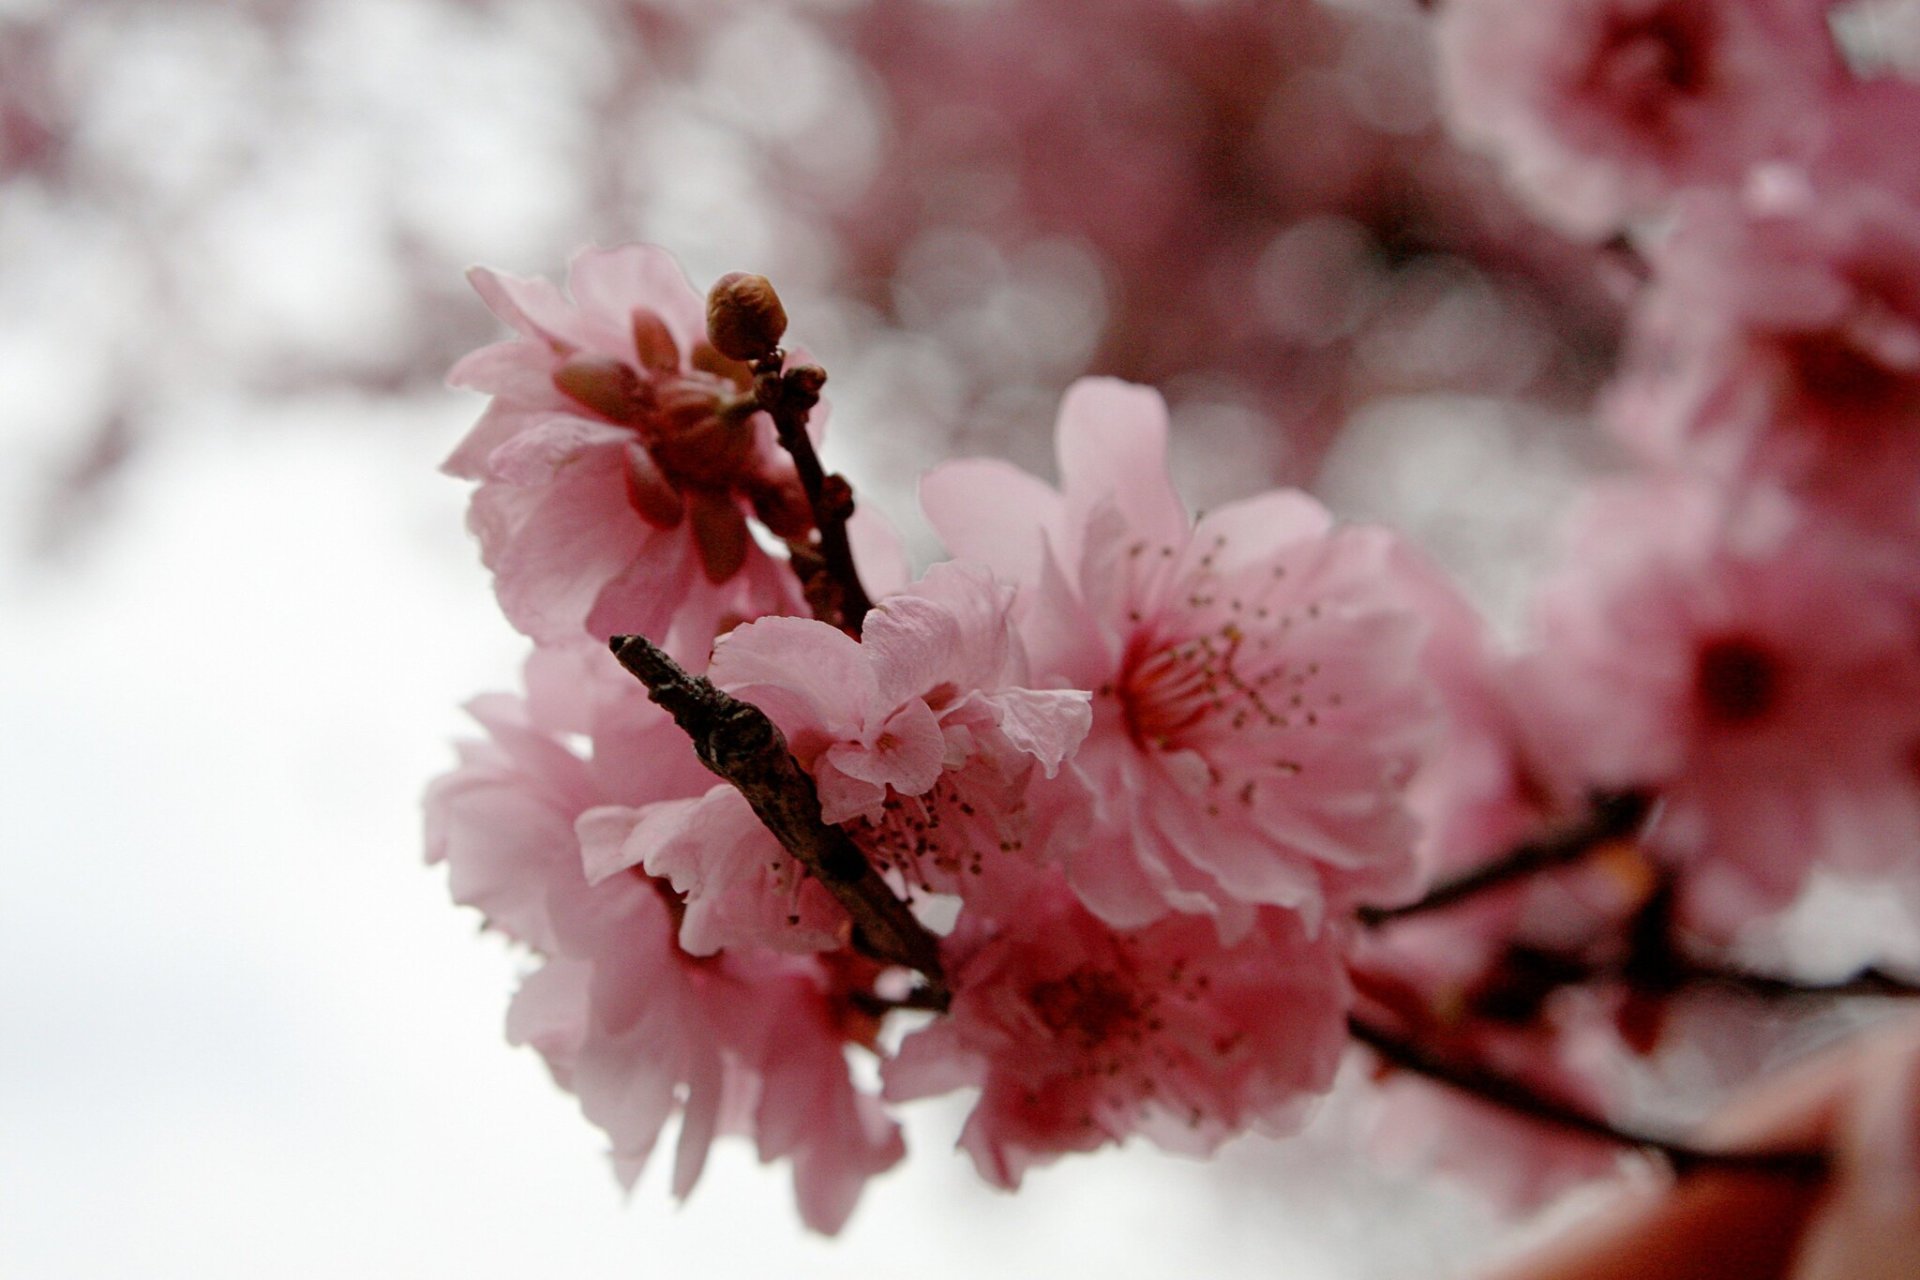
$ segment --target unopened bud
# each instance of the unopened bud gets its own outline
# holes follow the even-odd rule
[[[709,340],[720,353],[737,361],[752,362],[770,355],[777,347],[787,327],[787,318],[782,305],[770,282],[764,276],[735,272],[723,276],[712,286],[707,299],[707,323]]]

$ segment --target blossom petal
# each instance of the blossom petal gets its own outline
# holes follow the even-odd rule
[[[1084,511],[1100,499],[1110,499],[1121,509],[1134,533],[1150,540],[1183,541],[1189,532],[1189,517],[1171,482],[1167,461],[1167,411],[1158,391],[1108,378],[1085,378],[1072,385],[1062,402],[1057,428],[1057,445],[1064,493],[1075,508]]]

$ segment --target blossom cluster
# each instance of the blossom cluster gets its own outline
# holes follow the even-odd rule
[[[846,1221],[866,1180],[902,1158],[896,1103],[974,1090],[960,1143],[985,1180],[1012,1189],[1033,1166],[1132,1137],[1203,1155],[1234,1134],[1299,1126],[1358,1035],[1388,1064],[1453,1080],[1499,1077],[1543,1114],[1603,1119],[1623,1101],[1630,1064],[1665,1044],[1744,931],[1789,909],[1820,873],[1877,877],[1912,894],[1920,856],[1920,208],[1893,130],[1920,94],[1853,76],[1812,0],[1450,0],[1434,23],[1458,128],[1488,146],[1543,216],[1637,266],[1627,350],[1596,415],[1629,462],[1573,513],[1565,562],[1540,586],[1528,641],[1509,651],[1419,550],[1386,528],[1340,524],[1309,494],[1273,489],[1195,516],[1170,481],[1168,412],[1156,391],[1105,378],[1076,382],[1058,409],[1052,482],[993,457],[950,460],[923,478],[919,504],[949,557],[912,578],[891,532],[819,463],[822,371],[780,347],[787,319],[764,280],[728,276],[704,303],[664,251],[639,245],[580,253],[564,288],[476,270],[473,284],[514,336],[465,359],[452,380],[493,397],[447,468],[477,483],[470,518],[505,614],[533,642],[525,694],[472,705],[485,734],[428,793],[429,856],[449,863],[453,895],[539,957],[508,1019],[604,1132],[628,1181],[676,1115],[675,1193],[691,1189],[713,1138],[733,1133],[792,1163],[802,1216],[829,1233]],[[1428,1126],[1476,1125],[1517,1199],[1609,1165],[1590,1124],[1524,1130],[1513,1116],[1425,1103]],[[852,1054],[877,1059],[878,1094],[857,1085]]]
[[[1634,267],[1623,359],[1596,401],[1595,420],[1627,465],[1590,485],[1566,522],[1563,560],[1537,590],[1524,650],[1498,662],[1498,695],[1453,724],[1456,741],[1475,740],[1428,798],[1429,850],[1444,873],[1575,813],[1590,794],[1639,798],[1652,818],[1605,855],[1368,941],[1375,993],[1405,1014],[1452,1010],[1437,1034],[1468,1037],[1479,1060],[1524,1054],[1526,1074],[1602,1113],[1631,1093],[1631,1062],[1685,1038],[1690,1019],[1716,1016],[1690,990],[1739,983],[1721,960],[1789,911],[1822,876],[1868,881],[1920,909],[1920,364],[1920,193],[1903,140],[1920,95],[1908,82],[1856,75],[1830,31],[1823,0],[1735,4],[1701,0],[1452,0],[1435,18],[1437,50],[1456,128],[1487,149],[1541,216],[1569,234],[1605,240]],[[1596,1151],[1532,1130],[1506,1171],[1522,1200],[1551,1190],[1595,1163]],[[1748,1030],[1730,1067],[1752,1069],[1764,1036]]]
[[[855,1091],[842,1049],[879,1051],[888,1101],[977,1085],[981,1095],[963,1140],[985,1177],[1011,1187],[1032,1164],[1142,1132],[1178,1150],[1208,1150],[1234,1132],[1290,1127],[1331,1080],[1344,1046],[1349,993],[1341,959],[1355,908],[1404,900],[1416,883],[1409,784],[1438,744],[1440,701],[1426,659],[1436,635],[1420,601],[1440,580],[1384,529],[1340,527],[1306,494],[1275,491],[1192,519],[1170,484],[1165,407],[1151,390],[1093,379],[1069,392],[1058,419],[1059,487],[991,459],[957,460],[926,477],[922,505],[954,557],[908,583],[877,547],[861,563],[876,600],[857,627],[811,614],[786,563],[818,555],[812,517],[745,365],[735,372],[704,337],[699,298],[659,250],[634,246],[579,255],[567,291],[477,271],[475,285],[517,336],[467,359],[453,377],[495,397],[448,467],[477,481],[472,520],[507,614],[535,641],[527,698],[475,704],[489,738],[429,794],[433,855],[452,864],[454,895],[547,959],[515,1002],[513,1037],[537,1046],[609,1136],[623,1170],[636,1170],[671,1110],[683,1113],[676,1187],[688,1186],[713,1133],[749,1131],[767,1155],[794,1154],[810,1223],[837,1228],[864,1178],[898,1158],[899,1136],[875,1099]],[[880,1015],[908,992],[868,954],[844,903],[761,822],[743,790],[705,771],[691,743],[603,645],[614,632],[644,636],[768,718],[817,793],[817,822],[839,829],[923,920],[939,919],[944,1011],[896,1047],[877,1037]],[[789,1086],[799,1062],[831,1107]]]

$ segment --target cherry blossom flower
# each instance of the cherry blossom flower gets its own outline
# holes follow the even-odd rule
[[[905,1148],[877,1101],[852,1087],[844,1045],[871,1032],[851,1022],[837,962],[759,950],[694,957],[677,944],[681,903],[665,880],[633,872],[589,883],[574,828],[583,815],[618,800],[641,807],[701,794],[711,781],[676,726],[615,668],[618,684],[591,677],[584,654],[548,652],[528,672],[535,693],[525,702],[502,695],[477,700],[471,707],[490,737],[463,747],[461,766],[434,782],[427,796],[428,858],[449,863],[453,895],[543,959],[512,1002],[508,1038],[534,1046],[611,1142],[616,1173],[629,1186],[645,1165],[667,1120],[681,1116],[672,1186],[683,1197],[697,1182],[713,1138],[731,1133],[753,1137],[763,1159],[791,1158],[802,1217],[817,1231],[834,1232],[845,1222],[866,1179],[896,1163]],[[595,754],[583,758],[568,742],[590,732]]]
[[[1056,788],[1036,788],[1035,806],[1062,806],[1085,833],[1060,855],[1075,889],[1099,917],[1121,928],[1144,924],[1172,910],[1213,914],[1228,937],[1248,927],[1259,903],[1290,907],[1314,924],[1326,908],[1406,893],[1415,873],[1405,788],[1437,723],[1434,694],[1420,667],[1424,625],[1401,588],[1393,539],[1380,529],[1332,529],[1329,514],[1304,493],[1271,492],[1190,521],[1167,476],[1165,408],[1153,391],[1087,379],[1068,392],[1058,425],[1061,491],[996,460],[972,460],[941,466],[922,483],[927,516],[955,554],[985,562],[1019,587],[1014,611],[1039,684],[1093,690],[1093,728]]]
[[[896,871],[906,887],[971,896],[1017,894],[1026,877],[1016,856],[1028,831],[1022,795],[1035,767],[1052,776],[1086,733],[1091,711],[1084,691],[1022,689],[1016,684],[1024,665],[1007,620],[1007,594],[983,569],[944,563],[906,590],[884,598],[866,617],[860,642],[816,620],[780,616],[741,625],[718,644],[709,675],[718,685],[766,710],[820,790],[823,822],[843,824],[882,870]],[[722,784],[699,796],[638,807],[610,806],[583,814],[577,831],[594,882],[636,867],[669,880],[687,904],[680,945],[695,955],[743,945],[800,951],[838,948],[846,941],[847,921],[837,904],[768,833],[736,790]]]
[[[1236,943],[1223,948],[1213,927],[1200,917],[1172,916],[1137,932],[1116,932],[1087,912],[1057,878],[1030,897],[1016,924],[965,913],[942,949],[956,992],[948,1015],[909,1036],[883,1071],[886,1098],[905,1101],[971,1086],[982,1091],[959,1139],[984,1179],[1014,1189],[1027,1169],[1071,1151],[1089,1151],[1141,1132],[1166,1150],[1200,1156],[1249,1128],[1277,1134],[1297,1128],[1312,1101],[1329,1087],[1347,1042],[1344,1015],[1348,996],[1331,928],[1310,940],[1294,913],[1263,909]]]
[[[480,481],[469,515],[508,618],[542,643],[633,632],[659,640],[684,660],[698,663],[723,621],[794,608],[797,593],[783,567],[758,546],[747,524],[751,513],[780,536],[802,534],[810,525],[805,500],[765,415],[753,411],[746,370],[705,345],[703,303],[667,254],[649,245],[585,250],[571,262],[567,295],[544,280],[524,280],[477,268],[469,276],[477,292],[517,336],[472,353],[453,369],[449,381],[493,394],[488,410],[444,464],[449,473]]]
[[[881,868],[896,871],[909,887],[978,897],[1022,875],[1009,857],[1026,835],[1022,794],[1031,773],[1054,777],[1087,734],[1092,714],[1085,690],[1026,688],[1026,662],[1008,621],[1009,593],[978,565],[938,564],[913,587],[882,599],[867,616],[858,643],[834,627],[801,618],[770,617],[736,628],[716,648],[710,675],[716,684],[764,709],[819,787],[823,821],[845,825]]]
[[[1580,520],[1573,561],[1540,597],[1534,697],[1556,727],[1560,750],[1598,786],[1657,789],[1663,806],[1648,839],[1683,875],[1690,922],[1723,932],[1790,901],[1816,863],[1854,872],[1884,871],[1909,858],[1920,837],[1920,623],[1910,562],[1873,556],[1864,545],[1818,525],[1752,529],[1733,521],[1714,491],[1667,482],[1620,486],[1597,492]]]
[[[1694,186],[1736,187],[1750,168],[1768,160],[1806,158],[1820,151],[1826,98],[1846,83],[1846,70],[1825,22],[1826,0],[1451,0],[1441,8],[1435,35],[1456,131],[1499,157],[1513,183],[1544,218],[1570,233],[1598,240],[1658,208],[1675,192]]]
[[[738,790],[724,782],[695,797],[663,801],[642,807],[604,806],[583,812],[575,827],[587,876],[595,884],[635,868],[669,883],[685,905],[677,942],[689,955],[708,956],[728,948],[761,947],[798,952],[833,950],[846,946],[849,926],[844,912],[820,882],[808,876],[766,828]]]
[[[1635,318],[1629,361],[1605,408],[1612,429],[1651,458],[1742,487],[1766,486],[1818,504],[1827,514],[1874,528],[1913,531],[1920,523],[1920,210],[1873,189],[1823,193],[1789,178],[1761,198],[1699,197],[1682,203],[1674,230],[1653,248],[1654,282]]]

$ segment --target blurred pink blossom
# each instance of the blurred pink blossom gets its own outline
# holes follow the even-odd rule
[[[1884,191],[1861,187],[1827,191],[1786,178],[1748,200],[1704,195],[1680,203],[1674,227],[1652,247],[1653,284],[1635,311],[1628,361],[1604,405],[1613,430],[1655,462],[1686,469],[1738,488],[1776,489],[1819,504],[1825,516],[1898,532],[1920,531],[1920,209]]]
[[[1824,146],[1827,98],[1847,82],[1846,69],[1824,19],[1830,0],[1450,0],[1440,8],[1436,34],[1442,73],[1458,133],[1496,155],[1512,183],[1548,221],[1573,234],[1599,240],[1654,212],[1679,191],[1701,186],[1737,187],[1750,168],[1771,160],[1807,160]]]
[[[1723,932],[1790,901],[1816,864],[1861,872],[1891,870],[1920,844],[1920,609],[1911,562],[1889,566],[1834,530],[1802,525],[1753,532],[1731,522],[1717,494],[1675,482],[1642,481],[1596,491],[1581,516],[1572,560],[1541,595],[1534,696],[1557,733],[1558,749],[1598,786],[1653,788],[1663,804],[1649,840],[1683,874],[1684,902],[1695,923]]]

